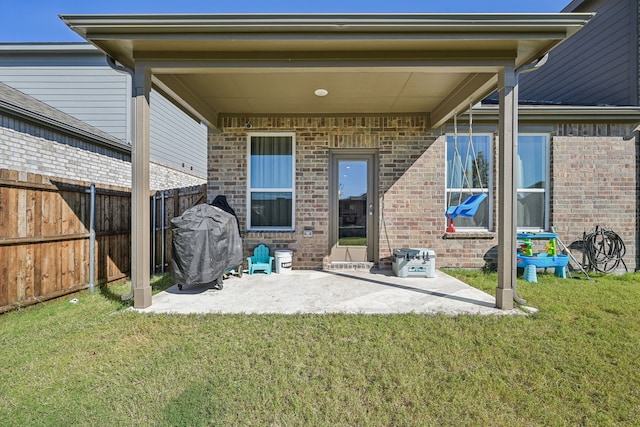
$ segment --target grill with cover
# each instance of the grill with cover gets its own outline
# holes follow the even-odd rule
[[[242,272],[243,253],[242,242],[235,216],[217,207],[206,204],[199,204],[185,211],[182,215],[171,220],[171,228],[173,233],[172,252],[172,277],[174,282],[181,290],[184,285],[196,285],[213,284],[217,289],[222,289],[222,277],[229,269],[238,268]]]

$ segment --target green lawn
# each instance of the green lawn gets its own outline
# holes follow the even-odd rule
[[[127,304],[117,300],[127,289],[123,286],[73,296],[0,316],[0,426],[362,426],[489,425],[512,426],[625,426],[638,425],[640,409],[640,275],[598,277],[594,282],[539,274],[537,285],[519,281],[519,294],[540,311],[535,316],[455,317],[416,315],[145,315],[126,310]],[[454,270],[455,276],[495,294],[496,274]],[[169,284],[165,279],[154,284],[158,289]]]
[[[366,237],[343,237],[339,239],[338,244],[342,246],[366,246],[367,242],[367,241]]]

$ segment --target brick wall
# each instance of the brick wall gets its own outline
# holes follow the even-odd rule
[[[638,210],[639,182],[638,178],[639,150],[638,139],[632,127],[603,124],[595,125],[574,125],[558,125],[552,144],[552,222],[556,230],[566,244],[583,239],[583,233],[592,231],[597,225],[616,232],[625,243],[627,254],[623,259],[632,272],[636,267],[638,228]]]
[[[131,157],[128,153],[97,145],[89,141],[80,139],[4,115],[0,114],[0,168],[57,177],[125,187],[131,187]],[[205,182],[200,178],[166,166],[151,162],[150,169],[150,185],[152,190],[187,187],[200,185]]]
[[[445,207],[444,176],[445,137],[425,130],[424,117],[396,117],[225,117],[223,133],[209,133],[208,199],[212,200],[216,195],[223,194],[238,215],[243,230],[246,224],[246,178],[247,122],[252,124],[250,131],[296,131],[296,231],[291,233],[245,233],[244,242],[247,254],[258,243],[267,243],[273,249],[286,248],[294,251],[294,268],[317,269],[323,266],[328,255],[329,237],[329,154],[331,149],[377,148],[379,159],[379,223],[380,235],[379,244],[380,262],[383,267],[390,267],[392,250],[399,247],[426,247],[436,250],[438,265],[482,266],[485,253],[491,246],[491,240],[475,239],[465,242],[442,239],[446,225],[444,215]],[[305,229],[314,231],[310,237],[302,235]]]
[[[436,251],[436,266],[481,267],[497,252],[497,234],[492,232],[463,233],[445,236],[445,136],[426,129],[423,117],[229,117],[224,119],[222,133],[210,133],[208,153],[208,201],[223,193],[238,215],[243,231],[246,224],[246,182],[247,122],[252,124],[250,131],[296,131],[296,231],[279,233],[245,233],[244,240],[246,254],[258,243],[266,243],[272,250],[283,248],[293,250],[294,269],[319,269],[326,263],[329,243],[328,201],[329,189],[329,153],[331,149],[348,148],[375,148],[379,157],[379,255],[381,267],[390,268],[392,249],[402,247],[425,247]],[[627,244],[627,266],[635,268],[637,185],[637,141],[632,127],[609,125],[576,125],[565,124],[556,126],[552,144],[552,222],[565,242],[569,243],[597,223],[620,233]],[[311,236],[303,236],[304,229],[314,230]]]

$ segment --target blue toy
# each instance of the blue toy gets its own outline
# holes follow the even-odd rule
[[[263,244],[259,244],[254,250],[253,255],[247,258],[248,264],[248,272],[251,276],[255,271],[263,271],[268,274],[272,274],[272,268],[274,257],[270,256],[270,252],[268,247]]]
[[[476,213],[479,207],[483,200],[487,197],[487,193],[479,193],[473,195],[469,197],[461,204],[457,206],[451,206],[447,209],[446,213],[449,223],[446,232],[455,232],[455,229],[453,225],[453,219],[459,216],[464,217],[473,217]]]

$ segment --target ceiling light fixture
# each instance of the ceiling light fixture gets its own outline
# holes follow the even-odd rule
[[[314,91],[314,94],[319,97],[323,97],[328,95],[328,91],[325,89],[319,88]]]

